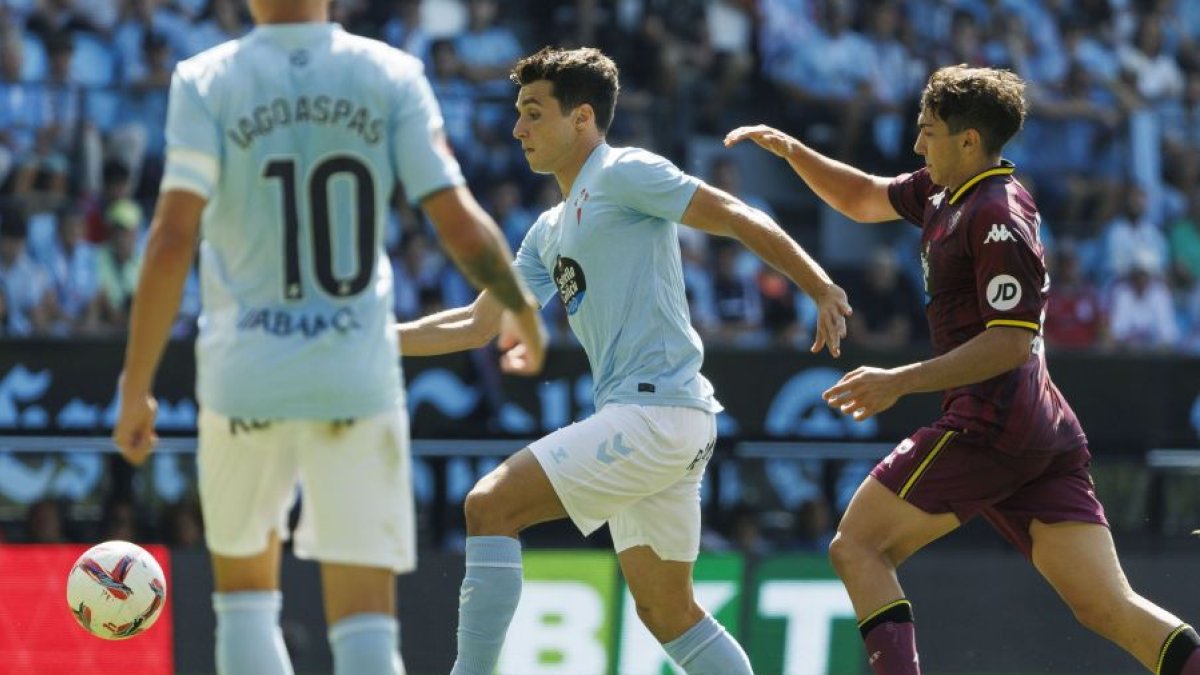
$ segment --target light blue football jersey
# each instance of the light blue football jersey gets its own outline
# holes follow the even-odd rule
[[[571,327],[586,352],[593,375],[596,410],[611,402],[693,407],[713,412],[722,410],[707,379],[700,373],[704,346],[691,324],[682,271],[677,226],[700,182],[661,157],[637,148],[614,148],[602,143],[589,156],[564,201],[541,215],[526,236],[516,256],[516,268],[543,305],[557,295],[565,307]]]
[[[393,278],[383,244],[387,209],[397,182],[414,203],[439,189],[464,183],[458,166],[441,140],[442,118],[419,61],[381,43],[348,34],[335,24],[262,25],[243,38],[221,45],[177,65],[171,88],[166,135],[169,155],[161,190],[187,189],[209,199],[202,218],[200,257],[202,309],[197,342],[197,393],[200,404],[224,415],[260,418],[338,419],[375,414],[403,403],[393,312]]]

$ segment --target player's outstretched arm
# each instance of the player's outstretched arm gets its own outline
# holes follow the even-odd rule
[[[717,235],[737,238],[763,260],[788,277],[817,303],[818,311],[815,339],[811,349],[814,353],[826,346],[834,357],[840,356],[840,340],[846,336],[846,319],[852,312],[844,291],[834,283],[822,267],[770,217],[729,194],[702,183],[697,189],[682,217],[683,224]]]
[[[511,254],[499,229],[466,188],[456,187],[437,191],[424,199],[421,205],[434,224],[445,248],[461,271],[477,286],[489,292],[501,306],[511,314],[511,319],[502,324],[506,342],[513,342],[507,347],[522,346],[519,365],[502,363],[506,370],[520,374],[537,374],[544,363],[547,334],[541,319],[537,303],[513,270]]]
[[[447,310],[411,321],[398,323],[396,327],[400,345],[400,353],[405,356],[430,356],[458,352],[482,347],[499,334],[501,326],[504,309],[491,293],[484,290],[471,305]]]
[[[723,141],[727,148],[746,139],[784,159],[818,197],[847,217],[858,222],[879,222],[895,220],[900,217],[892,206],[888,197],[888,179],[872,175],[816,152],[792,136],[765,125],[739,127],[729,132]]]
[[[824,392],[823,396],[828,405],[860,421],[887,410],[901,397],[910,393],[942,391],[983,381],[1020,367],[1031,357],[1035,335],[1032,331],[1019,327],[993,326],[949,352],[929,360],[889,369],[862,366],[843,376],[839,382]]]
[[[119,386],[121,403],[112,439],[125,458],[133,464],[140,464],[153,449],[156,403],[152,395],[153,381],[180,304],[187,275],[194,258],[200,219],[206,200],[198,195],[184,190],[167,190],[159,199],[148,236],[137,285],[132,301],[129,331],[122,374]]]

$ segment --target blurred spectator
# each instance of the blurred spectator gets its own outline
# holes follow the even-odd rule
[[[132,297],[136,288],[141,258],[137,247],[142,218],[141,208],[133,200],[123,199],[116,202],[107,209],[105,221],[109,235],[108,243],[101,248],[98,259],[98,276],[101,289],[99,309],[100,323],[107,329],[118,331],[124,329],[128,321],[128,313]]]
[[[906,285],[900,274],[899,262],[895,251],[890,246],[880,246],[873,251],[859,279],[849,285],[849,292],[855,311],[847,320],[847,341],[853,344],[874,349],[896,349],[908,344],[919,334],[925,322],[923,309],[914,290]]]
[[[738,264],[741,249],[739,245],[725,241],[714,242],[715,266],[713,285],[717,324],[715,338],[740,345],[763,344],[765,337],[762,328],[762,314],[761,301],[756,282],[756,271],[747,271]]]
[[[74,208],[66,207],[57,214],[55,236],[38,262],[48,271],[54,297],[51,333],[63,337],[96,331],[98,324],[98,296],[99,292],[98,263],[94,246],[84,239],[84,220],[82,212]]]
[[[465,149],[470,148],[473,142],[473,128],[475,117],[475,87],[463,76],[464,68],[459,58],[453,41],[448,39],[440,39],[432,42],[430,48],[432,63],[432,71],[430,75],[430,83],[443,115],[446,133],[452,147],[461,155]]]
[[[5,184],[16,166],[27,165],[32,166],[31,156],[37,131],[41,124],[41,109],[40,100],[35,86],[22,81],[25,48],[20,31],[13,29],[0,30],[0,185]],[[32,175],[23,180],[27,183],[32,182]]]
[[[1144,265],[1160,273],[1165,269],[1168,259],[1168,247],[1166,238],[1158,225],[1150,220],[1147,213],[1147,196],[1145,190],[1135,184],[1128,184],[1125,189],[1125,201],[1123,211],[1106,226],[1107,234],[1106,244],[1108,255],[1107,270],[1116,277],[1126,276],[1131,270],[1135,260],[1140,259]]]
[[[441,310],[441,278],[445,262],[444,258],[424,233],[416,232],[407,235],[402,243],[400,256],[392,261],[395,290],[395,313],[400,320],[412,319]]]
[[[70,31],[85,31],[100,32],[89,16],[78,11],[75,7],[75,0],[40,0],[35,9],[31,12],[26,21],[26,28],[31,32],[38,35],[44,40],[55,34]]]
[[[194,23],[189,35],[187,50],[189,54],[196,54],[223,43],[240,37],[248,31],[249,25],[244,19],[242,12],[243,3],[239,0],[209,0],[207,7]]]
[[[1174,266],[1194,279],[1200,279],[1200,193],[1193,193],[1189,200],[1189,208],[1187,213],[1176,220],[1170,230],[1169,236],[1171,256]]]
[[[119,160],[111,158],[103,163],[101,188],[98,195],[88,198],[84,207],[86,222],[86,239],[95,244],[104,244],[108,239],[109,232],[106,221],[106,213],[111,206],[121,200],[131,197],[133,193],[132,176],[128,165]]]
[[[1046,342],[1051,347],[1065,349],[1085,349],[1103,345],[1106,341],[1106,319],[1098,290],[1083,273],[1079,258],[1072,246],[1064,245],[1052,257],[1050,272],[1051,281],[1047,303],[1044,329]]]
[[[69,33],[59,32],[48,36],[45,44],[49,63],[49,70],[46,82],[41,86],[39,103],[41,111],[31,153],[27,162],[18,170],[14,191],[20,196],[37,191],[58,202],[67,196],[69,163],[76,154],[76,134],[83,131],[87,123],[80,118],[81,92],[71,78],[71,62],[74,51],[73,39]]]
[[[388,17],[381,30],[381,38],[388,44],[425,61],[430,60],[431,39],[421,24],[421,0],[391,0]]]
[[[504,234],[511,250],[517,251],[538,215],[522,206],[520,186],[515,181],[502,179],[493,185],[488,195],[487,207]]]
[[[483,117],[482,123],[488,126],[504,123],[504,131],[509,132],[507,121],[511,116],[513,90],[509,77],[511,69],[518,59],[524,56],[524,51],[515,33],[508,27],[498,22],[498,11],[499,3],[495,0],[468,0],[469,19],[467,29],[455,38],[455,47],[462,64],[462,73],[466,79],[476,85],[481,99],[479,112]]]
[[[66,543],[68,539],[65,532],[65,520],[62,506],[56,499],[44,498],[29,505],[26,513],[25,524],[26,533],[25,542],[33,544],[47,544]]]
[[[53,298],[49,280],[45,272],[29,255],[26,248],[27,226],[24,217],[14,212],[8,212],[0,216],[0,280],[4,287],[8,321],[5,327],[8,335],[21,337],[43,334],[50,329]]]
[[[1120,347],[1133,350],[1164,350],[1175,346],[1180,337],[1175,311],[1170,293],[1162,278],[1162,261],[1147,251],[1142,251],[1132,261],[1125,276],[1113,287],[1110,313],[1110,333],[1115,344]]]

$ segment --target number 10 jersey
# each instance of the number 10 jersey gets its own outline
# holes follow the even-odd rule
[[[230,417],[336,419],[373,415],[403,402],[393,315],[393,278],[383,242],[390,200],[398,182],[414,204],[437,190],[464,183],[458,166],[443,140],[442,118],[419,61],[381,43],[348,34],[335,24],[261,25],[243,38],[219,46],[177,65],[171,86],[167,125],[167,160],[161,192],[180,188],[208,199],[201,222],[200,273],[203,306],[197,342],[197,394],[201,405]]]

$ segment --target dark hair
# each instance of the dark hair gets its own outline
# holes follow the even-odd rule
[[[969,67],[961,64],[940,68],[931,75],[921,96],[921,109],[932,113],[947,124],[951,133],[959,133],[967,129],[975,129],[981,136],[984,149],[989,155],[998,154],[1006,143],[1021,129],[1026,113],[1025,84],[1019,76],[1007,70]]]
[[[558,99],[564,113],[586,103],[593,107],[596,125],[601,134],[606,133],[613,119],[619,88],[618,68],[612,60],[597,49],[588,47],[568,50],[547,46],[536,53],[519,60],[511,72],[510,79],[521,87],[543,79],[551,83],[553,96]]]

